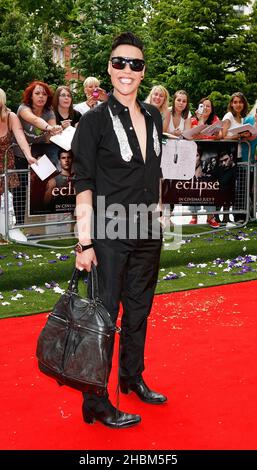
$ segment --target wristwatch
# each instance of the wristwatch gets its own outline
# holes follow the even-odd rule
[[[92,243],[87,245],[82,245],[79,241],[75,246],[75,252],[79,253],[83,253],[82,252],[93,247],[93,244]]]

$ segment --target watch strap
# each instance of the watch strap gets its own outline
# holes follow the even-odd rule
[[[83,245],[79,242],[78,242],[75,248],[76,251],[81,252],[82,252],[88,249],[93,248],[93,244],[92,243],[87,245]]]
[[[82,247],[82,251],[84,251],[93,247],[93,246],[92,242],[91,244],[85,245],[81,245]]]

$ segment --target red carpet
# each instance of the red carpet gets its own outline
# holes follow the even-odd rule
[[[111,430],[98,423],[91,425],[84,424],[81,415],[81,394],[66,387],[61,387],[38,371],[35,353],[37,337],[46,319],[46,314],[1,320],[0,359],[1,388],[0,392],[1,414],[0,449],[104,449],[146,449],[155,450],[170,449],[174,450],[191,449],[257,449],[257,376],[256,357],[257,323],[256,313],[257,291],[257,281],[171,294],[156,296],[152,313],[149,323],[145,379],[155,389],[168,395],[169,403],[162,406],[153,406],[141,403],[135,395],[121,395],[119,408],[131,412],[140,412],[143,422],[137,427],[121,430]],[[110,391],[113,399],[116,379],[112,376]]]

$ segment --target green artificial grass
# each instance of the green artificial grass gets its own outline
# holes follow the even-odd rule
[[[195,229],[199,230],[199,227],[183,227],[183,231],[187,236],[177,250],[166,250],[165,240],[162,252],[159,276],[156,293],[171,292],[243,281],[257,278],[257,223],[251,223],[246,228],[220,231],[216,233],[211,232],[204,235],[198,235]],[[53,287],[66,289],[74,266],[75,257],[73,248],[74,240],[60,240],[43,242],[47,245],[52,245],[57,248],[21,245],[17,244],[0,245],[0,318],[46,312],[51,309],[60,296],[60,292],[55,292]],[[239,256],[239,260],[230,263],[226,260],[234,260]],[[216,261],[219,257],[222,261]]]

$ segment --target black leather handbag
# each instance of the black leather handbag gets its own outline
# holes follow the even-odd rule
[[[116,329],[109,314],[99,297],[97,271],[95,265],[92,265],[92,269],[88,276],[88,298],[81,298],[78,293],[78,282],[81,272],[75,269],[66,292],[60,298],[51,312],[38,340],[36,353],[40,370],[44,373],[56,379],[59,385],[67,385],[73,388],[83,391],[90,389],[101,389],[107,386],[111,365],[110,361]]]

